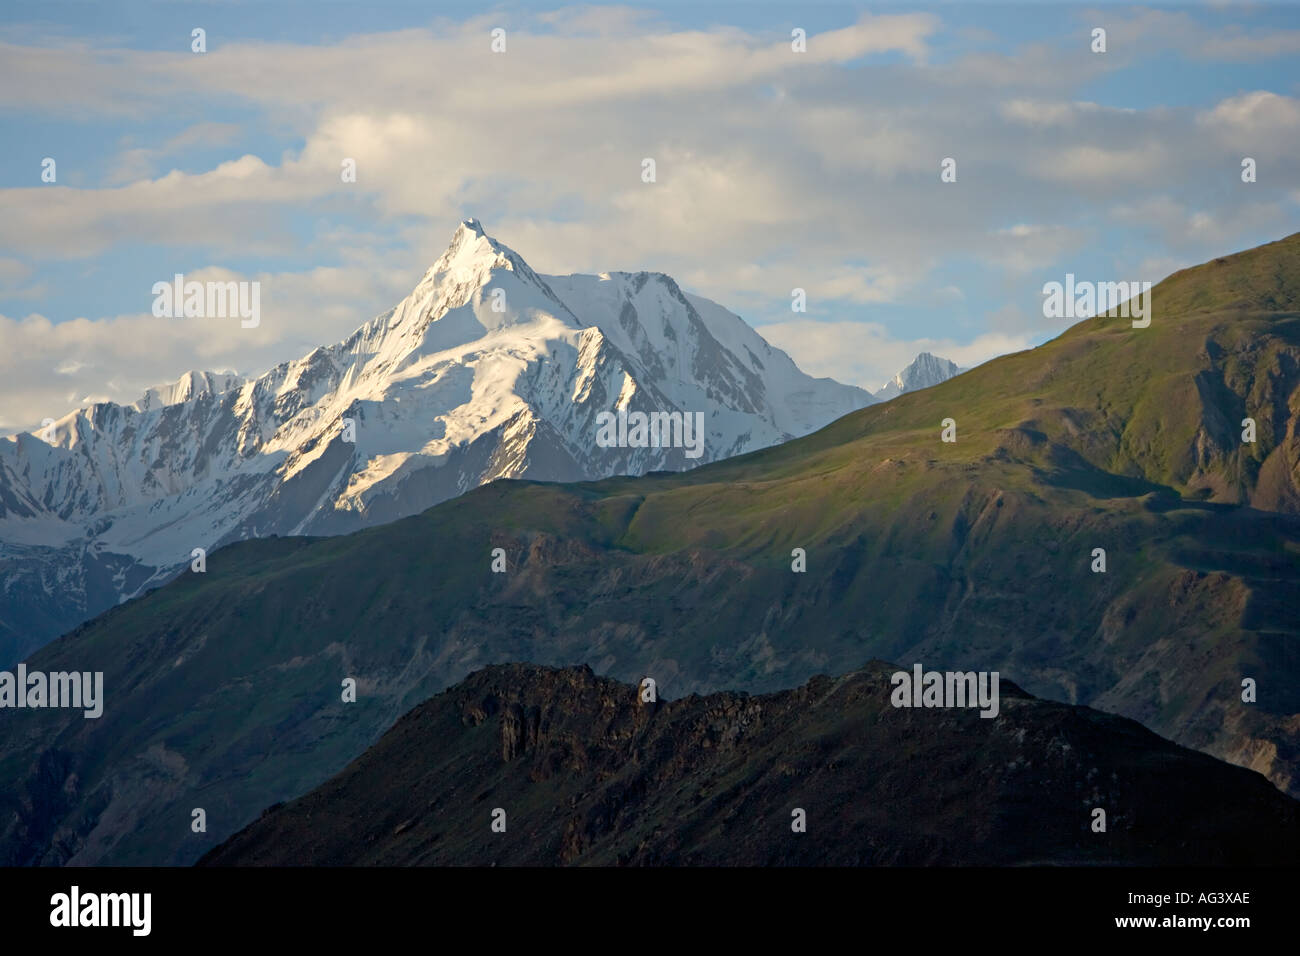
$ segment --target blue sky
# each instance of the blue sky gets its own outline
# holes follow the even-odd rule
[[[193,367],[254,373],[335,340],[400,299],[443,248],[459,219],[473,215],[541,272],[657,269],[740,314],[808,371],[875,388],[923,348],[969,364],[1058,335],[1063,324],[1041,316],[1042,284],[1065,277],[1157,281],[1175,269],[1295,232],[1300,215],[1300,9],[1296,5],[864,4],[665,3],[649,7],[379,3],[45,4],[0,12],[0,372],[0,432],[27,427],[90,400],[126,400]],[[264,322],[255,330],[153,319],[151,286],[176,274],[261,281]],[[340,182],[341,158],[357,158],[358,182]],[[790,312],[791,288],[807,289],[808,313]],[[1243,156],[1258,160],[1258,182],[1239,181]],[[191,28],[207,30],[207,53],[190,53]],[[957,159],[957,183],[940,183],[939,162]],[[507,29],[507,52],[491,53],[489,31]],[[658,182],[640,182],[642,158],[656,158]],[[57,183],[40,182],[42,158],[57,160]],[[807,31],[808,53],[789,50],[793,27]],[[1092,28],[1107,29],[1107,52],[1089,50]]]

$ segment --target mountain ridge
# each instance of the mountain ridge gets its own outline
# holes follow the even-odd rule
[[[52,426],[52,446],[26,433],[0,443],[0,662],[22,656],[92,614],[158,585],[189,565],[195,547],[211,551],[231,541],[271,535],[340,533],[404,517],[499,477],[576,480],[683,468],[783,441],[873,400],[863,390],[808,376],[733,314],[704,298],[688,299],[671,278],[644,273],[544,278],[472,218],[457,227],[446,249],[402,301],[344,338],[247,380],[226,373],[192,372],[126,406],[103,402],[70,413]],[[616,410],[702,414],[706,433],[700,460],[678,447],[602,447],[596,442],[598,414]],[[671,340],[673,365],[660,360]]]
[[[1291,864],[1300,846],[1300,804],[1274,790],[1258,775],[1168,743],[1128,720],[1031,697],[1005,680],[999,696],[1006,710],[988,722],[969,709],[905,710],[890,706],[892,665],[874,662],[837,679],[818,675],[796,689],[757,696],[728,692],[646,703],[639,687],[598,677],[587,667],[560,670],[512,663],[485,668],[405,714],[356,760],[311,793],[271,808],[197,862],[207,866],[474,865],[1142,865]],[[1096,808],[1105,811],[1105,833],[1092,829]],[[505,832],[489,828],[498,807],[504,814]]]
[[[1155,287],[1153,323],[1141,330],[1117,315],[1088,319],[1037,349],[1001,357],[942,383],[853,413],[806,437],[683,472],[562,485],[506,478],[394,523],[338,538],[241,541],[210,555],[207,568],[111,611],[40,650],[29,665],[51,670],[104,669],[109,704],[97,722],[34,710],[0,747],[0,860],[12,863],[189,863],[275,802],[302,795],[345,767],[410,708],[483,666],[513,660],[560,667],[586,661],[597,674],[634,682],[651,673],[667,697],[729,689],[758,693],[796,686],[816,673],[847,673],[873,657],[957,670],[995,670],[1036,696],[1105,710],[1135,720],[1177,743],[1263,773],[1280,790],[1300,795],[1300,661],[1292,595],[1300,592],[1300,512],[1289,495],[1300,458],[1295,409],[1300,407],[1300,314],[1261,306],[1169,310],[1195,275]],[[1300,236],[1244,260],[1247,271],[1300,279]],[[1219,429],[1249,408],[1258,418],[1259,441],[1248,445]],[[1236,302],[1250,281],[1220,274],[1212,285]],[[339,681],[353,675],[364,689],[356,704],[339,703]],[[209,833],[189,833],[188,808],[208,805]],[[944,418],[954,418],[957,441],[943,442]],[[1242,699],[1246,679],[1258,684],[1258,697]],[[492,571],[496,548],[505,554],[505,571]]]

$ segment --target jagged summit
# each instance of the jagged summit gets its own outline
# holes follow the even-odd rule
[[[519,258],[515,252],[488,235],[478,220],[471,218],[461,222],[453,234],[447,248],[435,263],[431,271],[461,266],[474,262],[487,261],[509,267]]]
[[[922,352],[906,367],[874,394],[875,399],[884,401],[904,393],[933,386],[953,377],[962,371],[957,365],[949,360],[935,356],[928,352]]]
[[[189,400],[201,395],[217,395],[243,384],[244,378],[231,371],[220,372],[189,370],[173,382],[153,386],[145,390],[141,398],[134,403],[133,407],[140,411],[144,411]]]
[[[492,270],[500,268],[513,269],[518,256],[511,250],[487,235],[479,221],[474,219],[466,219],[458,225],[445,249],[428,269],[417,288],[440,276],[454,273],[457,281],[464,282],[475,276],[483,277]]]
[[[517,252],[487,234],[480,220],[470,217],[458,225],[447,247],[422,278],[411,295],[394,310],[395,321],[410,321],[413,315],[422,328],[429,322],[439,320],[449,312],[472,302],[485,328],[496,328],[528,317],[527,309],[539,306],[568,324],[581,325],[566,305]],[[484,303],[483,293],[490,285],[496,298]],[[533,301],[539,296],[547,301],[543,304]]]

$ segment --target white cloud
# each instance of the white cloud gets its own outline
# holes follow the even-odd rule
[[[1123,182],[1153,183],[1169,168],[1173,154],[1165,143],[1153,140],[1130,147],[1103,147],[1091,145],[1069,145],[1055,152],[1038,164],[1037,172],[1044,178],[1071,184],[1099,183],[1105,185]]]
[[[152,178],[160,165],[168,157],[190,148],[198,146],[210,147],[227,145],[237,140],[240,130],[239,126],[231,123],[201,122],[186,128],[159,146],[131,146],[120,153],[106,177],[108,185],[119,185],[139,180]]]
[[[1279,238],[1294,229],[1293,221],[1278,205],[1265,199],[1245,200],[1214,206],[1197,206],[1165,196],[1154,196],[1131,204],[1118,204],[1110,209],[1110,216],[1115,222],[1141,229],[1149,238],[1148,246],[1178,253],[1183,261],[1190,255],[1193,262],[1201,262],[1224,251],[1235,236],[1254,233],[1274,235]],[[1243,184],[1236,184],[1241,188],[1251,188]]]
[[[1110,107],[1104,107],[1090,101],[1047,101],[1030,98],[1017,98],[1003,102],[999,107],[1000,114],[1007,120],[1027,125],[1047,127],[1073,124],[1079,121],[1092,121],[1096,114],[1105,112],[1120,115],[1137,113],[1133,109]]]
[[[804,319],[762,325],[757,330],[773,344],[792,354],[797,354],[804,370],[813,375],[830,377],[874,391],[881,387],[923,351],[954,361],[963,368],[973,367],[999,355],[1031,347],[1033,336],[1029,334],[986,333],[966,342],[932,338],[901,339],[893,336],[880,324],[849,321],[822,322]]]
[[[1273,25],[1221,24],[1194,17],[1187,12],[1140,8],[1130,16],[1107,9],[1087,13],[1092,22],[1105,22],[1112,48],[1108,55],[1119,49],[1129,56],[1140,55],[1150,56],[1158,51],[1172,50],[1198,59],[1233,62],[1250,62],[1300,53],[1300,29],[1280,29]],[[1249,12],[1249,4],[1234,1],[1233,8],[1240,12]]]
[[[1265,176],[1276,173],[1277,160],[1283,160],[1288,171],[1296,170],[1296,155],[1300,148],[1300,100],[1265,90],[1258,90],[1222,100],[1211,109],[1196,115],[1197,126],[1209,133],[1235,161],[1248,156],[1260,162],[1270,161],[1276,168],[1264,172]]]
[[[998,266],[1010,280],[1044,269],[1060,259],[1069,251],[1083,246],[1086,234],[1084,230],[1062,225],[1020,223],[996,231],[989,235],[981,254],[985,260]]]

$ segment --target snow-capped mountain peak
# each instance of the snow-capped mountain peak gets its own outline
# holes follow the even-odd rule
[[[496,329],[533,318],[538,307],[564,321],[578,323],[576,319],[548,285],[516,252],[487,234],[479,220],[469,217],[457,227],[447,248],[424,275],[411,295],[393,311],[390,325],[415,324],[420,332],[449,313],[469,304],[483,329]]]
[[[936,385],[958,374],[962,371],[954,362],[935,356],[928,352],[922,352],[906,367],[874,394],[876,400],[883,401],[908,392]]]
[[[162,582],[189,563],[192,550],[270,534],[335,534],[410,515],[500,477],[566,481],[687,467],[757,449],[808,433],[873,400],[861,389],[806,375],[739,318],[714,302],[683,292],[669,276],[650,273],[544,276],[469,218],[406,298],[338,343],[321,347],[248,380],[211,373],[189,373],[126,407],[106,402],[73,412],[56,424],[54,446],[25,435],[0,443],[0,570],[0,594],[46,593],[50,601],[24,613],[32,624],[12,631],[46,639],[121,600]],[[609,445],[598,440],[601,414],[615,412],[697,418],[703,423],[702,449],[696,452],[679,441]],[[16,657],[0,632],[0,666]],[[0,603],[0,619],[24,617]],[[19,549],[23,561],[4,561]]]
[[[524,261],[512,250],[487,235],[479,221],[471,218],[465,220],[457,227],[446,249],[425,275],[432,276],[447,274],[455,281],[464,281],[473,277],[486,277],[492,270],[500,268],[513,270]]]

